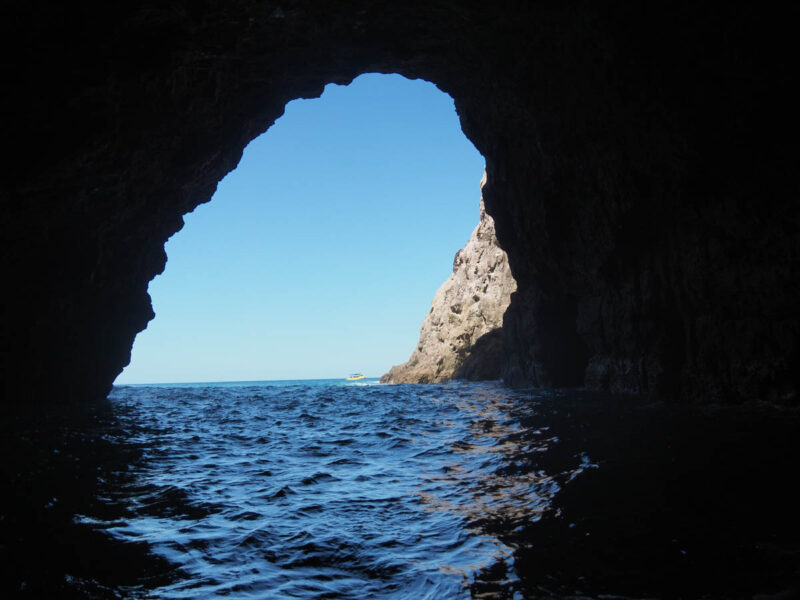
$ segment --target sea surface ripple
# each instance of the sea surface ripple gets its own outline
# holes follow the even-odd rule
[[[512,391],[496,383],[453,383],[427,386],[359,384],[322,381],[298,382],[116,387],[110,397],[120,427],[114,431],[120,442],[136,444],[143,450],[124,483],[110,481],[105,492],[109,502],[124,503],[127,517],[104,523],[87,514],[78,517],[122,541],[147,543],[153,552],[176,566],[176,576],[161,586],[140,591],[158,598],[420,598],[517,597],[513,550],[491,533],[501,524],[505,532],[537,520],[563,481],[592,466],[587,456],[579,456],[556,475],[524,467],[526,459],[556,442],[545,428],[524,427],[522,417],[531,412],[532,394]]]

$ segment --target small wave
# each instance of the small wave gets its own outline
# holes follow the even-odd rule
[[[326,472],[319,472],[311,476],[304,478],[301,483],[304,485],[310,485],[319,483],[325,481],[338,481],[340,479]]]
[[[326,465],[333,466],[356,466],[365,464],[363,461],[344,457],[327,462]]]
[[[267,500],[273,500],[283,498],[296,493],[290,486],[286,485],[271,494],[269,494],[264,498]]]

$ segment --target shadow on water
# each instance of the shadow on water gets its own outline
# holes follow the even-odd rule
[[[511,469],[553,474],[561,488],[538,519],[515,529],[498,520],[485,525],[515,551],[515,565],[523,597],[535,598],[588,596],[595,597],[704,598],[800,598],[800,493],[797,488],[800,413],[795,410],[755,407],[701,409],[648,403],[641,400],[570,392],[531,399],[533,409],[519,415],[522,432],[548,428],[552,442],[535,453],[517,453],[508,463]],[[576,477],[564,476],[588,459],[589,465]]]
[[[89,406],[59,406],[18,407],[5,413],[0,430],[2,449],[1,472],[3,489],[0,499],[0,559],[1,568],[0,595],[4,598],[106,598],[137,597],[147,588],[167,582],[179,575],[174,566],[152,554],[146,543],[123,543],[106,535],[102,529],[82,521],[81,516],[109,523],[126,518],[126,509],[119,499],[108,495],[108,489],[123,489],[130,481],[130,468],[139,460],[140,449],[132,444],[119,443],[123,436],[108,402]]]

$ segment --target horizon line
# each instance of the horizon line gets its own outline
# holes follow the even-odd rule
[[[315,377],[312,378],[276,379],[257,379],[235,380],[188,381],[170,381],[148,382],[130,382],[112,383],[113,387],[129,385],[169,385],[208,384],[233,383],[249,383],[272,382],[305,381],[321,381],[340,380],[345,381],[347,377]],[[365,379],[379,379],[381,376],[365,376]]]

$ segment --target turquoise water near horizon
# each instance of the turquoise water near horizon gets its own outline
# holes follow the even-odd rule
[[[169,382],[115,384],[113,388],[141,387],[173,387],[182,388],[205,387],[239,387],[262,386],[323,386],[379,384],[379,377],[368,377],[355,381],[348,381],[344,378],[310,379],[263,380],[223,381],[199,382]]]

